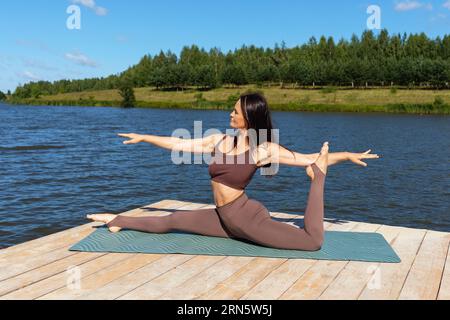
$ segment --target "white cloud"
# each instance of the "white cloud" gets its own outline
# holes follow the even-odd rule
[[[103,16],[107,15],[108,12],[106,8],[100,7],[96,7],[95,12],[96,14],[100,16]]]
[[[55,71],[59,69],[57,67],[51,66],[44,62],[34,59],[26,58],[22,58],[22,60],[23,64],[27,67],[45,70],[48,71]]]
[[[37,81],[41,80],[41,78],[33,73],[27,70],[21,73],[17,74],[18,76],[24,79],[33,81]]]
[[[450,0],[448,0],[443,4],[443,8],[444,7],[450,10]]]
[[[431,17],[430,20],[432,22],[438,22],[445,21],[447,17],[447,15],[440,13],[439,13],[436,15]]]
[[[65,56],[65,58],[79,65],[92,67],[94,68],[98,67],[98,64],[96,62],[85,55],[81,53],[66,53]]]
[[[47,44],[43,42],[39,41],[31,40],[18,39],[14,42],[19,46],[27,47],[40,50],[46,52],[51,52],[51,51]]]
[[[103,16],[107,15],[108,11],[106,8],[102,7],[96,5],[95,0],[72,0],[73,3],[82,5],[94,11],[97,15],[102,16]]]
[[[396,11],[409,11],[423,8],[428,10],[432,10],[433,8],[431,3],[422,3],[418,1],[414,0],[407,0],[400,2],[396,3],[395,8]]]

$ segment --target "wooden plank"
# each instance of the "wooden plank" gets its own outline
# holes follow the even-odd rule
[[[268,299],[273,300],[277,299],[295,283],[295,281],[299,278],[314,265],[318,262],[318,260],[300,259],[287,259],[282,265],[271,272],[268,276],[255,286],[248,291],[241,299],[244,300],[266,300]],[[325,222],[324,225],[325,230],[330,231],[340,226],[329,222]]]
[[[33,256],[19,257],[22,259],[16,259],[9,264],[3,264],[0,270],[0,281],[3,281],[13,277],[43,266],[72,256],[77,254],[77,252],[68,251],[68,247],[65,247],[60,249],[54,250],[50,252]]]
[[[24,299],[28,300],[35,299],[56,289],[64,286],[68,286],[68,282],[75,273],[72,271],[78,270],[79,274],[85,276],[91,274],[93,270],[97,270],[100,268],[105,268],[113,263],[117,262],[117,256],[120,254],[104,254],[97,259],[93,259],[84,264],[78,265],[79,269],[71,269],[76,266],[71,266],[72,268],[62,272],[60,272],[51,277],[42,279],[23,288],[18,289],[0,297],[3,300],[20,300]]]
[[[40,267],[32,269],[25,273],[21,273],[16,276],[4,281],[0,282],[0,287],[7,288],[8,292],[12,290],[16,285],[16,289],[28,285],[35,283],[39,283],[40,279],[46,279],[50,277],[50,281],[52,280],[51,276],[56,274],[63,269],[65,270],[68,266],[78,265],[84,263],[86,257],[95,256],[99,257],[107,253],[94,253],[74,252],[68,251],[70,245],[62,250],[64,254],[68,252],[73,253],[70,257],[70,259],[64,259],[64,258],[53,261],[50,259],[46,261],[48,262]],[[189,210],[196,207],[203,207],[203,205],[189,203],[178,208],[181,210]],[[144,214],[146,215],[159,216],[169,214],[164,211],[158,211],[150,214]],[[128,254],[117,254],[116,259],[122,259],[130,255]],[[60,282],[58,277],[56,277],[55,281],[50,282],[57,286]],[[34,290],[35,294],[38,295],[43,291],[41,290]],[[37,259],[31,259],[35,266],[36,265]],[[44,261],[49,257],[45,256],[42,261]]]
[[[153,300],[160,296],[169,289],[177,286],[189,279],[197,275],[209,267],[220,263],[226,257],[222,256],[213,256],[201,255],[196,257],[157,277],[137,288],[123,295],[118,299],[123,300]]]
[[[369,287],[372,287],[373,279],[378,280],[380,263],[356,261],[349,261],[337,276],[322,293],[318,298],[321,300],[353,300],[357,299],[361,292],[370,281]],[[374,230],[369,228],[374,226],[373,225],[368,227],[365,231],[373,232],[377,231],[381,233],[388,243],[392,243],[399,234],[400,230],[393,228],[387,228]]]
[[[69,244],[77,241],[92,232],[92,228],[101,224],[102,223],[92,222],[83,225],[30,241],[8,248],[0,250],[0,269],[11,264],[11,261],[16,261],[21,258],[25,260],[29,257],[37,255],[37,254],[46,253],[65,247]],[[172,209],[175,207],[180,207],[189,204],[178,201],[172,200],[166,200],[143,207],[146,208],[151,208]],[[122,213],[121,215],[128,216],[134,216],[146,214],[146,210],[139,208]]]
[[[201,296],[200,299],[205,300],[236,300],[243,296],[247,291],[258,283],[270,273],[273,269],[278,267],[285,262],[285,259],[264,258],[256,258],[251,261],[225,281],[223,281]]]
[[[378,276],[373,279],[378,281],[366,286],[358,298],[361,300],[394,300],[398,298],[401,288],[402,288],[412,264],[425,235],[426,230],[406,228],[402,227],[383,226],[380,230],[381,234],[386,229],[397,228],[400,233],[391,245],[402,261],[397,264],[382,264],[377,268]]]
[[[442,278],[441,282],[438,296],[438,300],[450,300],[450,245],[449,243],[449,247],[447,250],[447,257],[445,267]]]
[[[253,257],[229,256],[208,268],[191,278],[175,287],[172,288],[156,299],[163,300],[193,300],[200,299],[201,296],[214,288],[219,283],[227,279],[254,259]]]
[[[316,260],[296,259],[286,259],[282,264],[270,272],[267,276],[254,286],[247,291],[240,299],[243,300],[275,300],[280,296],[299,278],[316,263]]]
[[[82,254],[71,256],[66,259],[62,259],[53,263],[41,267],[36,269],[31,272],[27,272],[0,282],[0,296],[3,296],[12,292],[34,284],[38,282],[67,271],[71,267],[80,265],[93,260],[97,261],[99,257],[105,256],[107,253],[80,253]],[[120,258],[124,260],[124,257]]]
[[[436,300],[442,276],[447,254],[450,237],[448,233],[437,232],[428,230],[403,287],[400,293],[399,300],[408,300],[412,299],[417,300]]]
[[[62,286],[58,289],[50,292],[38,298],[38,300],[73,300],[93,292],[98,288],[105,286],[118,278],[122,277],[143,267],[158,259],[162,259],[163,255],[149,254],[121,254],[122,260],[119,261],[101,270],[94,269],[92,274],[86,275],[87,273],[82,270],[82,274],[85,275],[81,280],[81,284],[80,288],[71,288],[67,286]],[[52,280],[57,282],[57,279]]]
[[[214,288],[201,296],[201,299],[241,299],[245,298],[246,293],[263,280],[275,269],[280,268],[286,268],[282,266],[287,262],[288,259],[272,259],[271,263],[267,263],[267,258],[255,258],[248,264],[228,279],[220,283]],[[296,263],[299,269],[302,268],[307,269],[307,265],[311,264],[311,260],[305,259],[296,259]],[[328,223],[324,223],[324,228],[333,228],[336,226]],[[254,264],[259,265],[257,264],[263,265],[256,268],[254,268]]]
[[[63,247],[59,244],[61,240],[66,240],[70,237],[78,238],[79,234],[76,234],[84,230],[88,230],[93,226],[98,225],[98,223],[92,222],[93,223],[86,224],[62,231],[36,239],[32,240],[7,248],[0,250],[0,262],[15,256],[19,253],[23,254],[28,253],[32,255],[38,252],[46,252]],[[134,209],[123,213],[120,215],[131,216],[145,212],[144,208],[150,208],[171,209],[175,206],[180,206],[185,205],[188,203],[175,200],[165,200],[145,206],[142,208]]]
[[[24,256],[21,252],[17,253],[15,257],[2,262],[0,265],[0,282],[7,279],[38,268],[71,256],[79,254],[79,252],[71,251],[68,250],[71,246],[89,234],[93,232],[92,224],[88,224],[85,232],[76,232],[76,236],[72,234],[75,237],[66,237],[70,240],[59,240],[60,245],[64,245],[63,247],[49,252],[39,252],[39,250],[31,250],[36,252],[32,255],[28,255],[28,250]],[[154,212],[150,215],[165,215],[168,213],[164,211],[160,211]],[[188,208],[192,207],[192,204],[188,204],[180,207],[181,208]],[[72,230],[68,230],[67,233],[71,234]],[[94,223],[97,225],[102,225],[102,223]],[[144,217],[144,214],[140,215]]]
[[[198,264],[197,269],[199,270],[188,278],[187,271],[180,271],[184,274],[180,277],[175,274],[170,274],[164,275],[161,279],[157,279],[146,284],[145,286],[138,288],[138,291],[128,294],[123,298],[136,298],[138,297],[148,299],[196,299],[213,287],[219,282],[227,278],[255,258],[253,257],[242,257],[228,256],[230,257],[217,256],[211,266],[204,268]],[[270,212],[271,216],[275,218],[283,218],[293,220],[296,216]],[[163,277],[177,278],[176,281],[169,282]],[[163,282],[165,284],[163,289]]]
[[[314,299],[318,297],[328,286],[337,275],[348,263],[348,261],[315,260],[314,260],[311,266],[299,277],[291,279],[290,286],[273,292],[274,299],[287,300]],[[332,231],[339,231],[341,232],[358,230],[358,228],[364,229],[359,222],[348,221],[340,224],[334,224],[327,230]]]
[[[171,255],[166,255],[152,263],[129,273],[124,276],[121,276],[105,285],[89,293],[80,295],[77,299],[86,300],[114,300],[127,293],[169,271],[194,258],[194,255],[170,254]]]

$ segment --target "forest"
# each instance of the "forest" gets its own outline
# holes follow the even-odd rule
[[[141,87],[153,87],[157,90],[177,90],[191,87],[195,87],[207,90],[222,87],[252,84],[261,85],[277,85],[282,87],[303,88],[313,88],[326,86],[355,88],[378,87],[396,87],[442,89],[449,88],[450,76],[450,35],[431,39],[425,34],[389,34],[387,30],[382,30],[376,34],[370,30],[362,33],[360,37],[353,35],[350,40],[342,39],[337,41],[331,37],[310,38],[307,43],[290,48],[286,47],[285,43],[275,44],[274,48],[265,48],[246,45],[224,54],[219,48],[213,48],[208,51],[195,45],[185,46],[181,51],[179,57],[170,51],[161,51],[154,56],[147,54],[135,65],[120,73],[106,77],[77,80],[64,79],[53,82],[44,81],[32,82],[18,86],[12,96],[19,98],[35,98],[46,95],[97,90],[118,89],[125,85],[136,88]]]

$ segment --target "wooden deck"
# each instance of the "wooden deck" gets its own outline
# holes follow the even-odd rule
[[[11,247],[0,251],[0,300],[19,299],[181,299],[223,299],[227,300],[250,299],[390,299],[450,299],[450,258],[449,251],[450,233],[347,221],[325,221],[326,230],[369,232],[381,232],[403,261],[398,264],[293,259],[223,256],[202,256],[175,254],[128,254],[72,252],[67,249],[95,230],[91,227],[102,224],[91,223]],[[133,216],[171,214],[164,209],[186,210],[215,207],[210,205],[170,200],[166,200],[124,213]],[[271,212],[274,217],[285,218],[287,223],[303,217]],[[151,213],[146,212],[145,208],[153,208]]]

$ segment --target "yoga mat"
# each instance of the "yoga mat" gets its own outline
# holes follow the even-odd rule
[[[205,236],[181,232],[161,234],[147,233],[124,229],[118,233],[112,233],[105,227],[99,227],[97,230],[70,248],[69,251],[98,252],[131,253],[174,254],[228,256],[244,256],[278,258],[330,260],[398,263],[402,261],[381,234],[375,233],[348,232],[326,231],[323,245],[321,250],[312,252],[307,251],[276,249],[258,245],[245,240]]]

